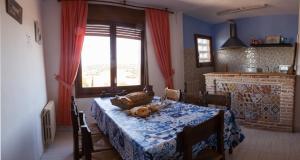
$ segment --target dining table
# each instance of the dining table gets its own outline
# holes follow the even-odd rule
[[[220,109],[189,104],[175,101],[167,100],[167,105],[149,116],[144,118],[131,116],[122,109],[112,104],[110,100],[113,97],[108,97],[104,98],[94,98],[91,107],[92,115],[96,120],[99,128],[108,138],[110,142],[124,160],[157,160],[182,159],[182,155],[177,144],[177,135],[182,132],[184,127],[189,126],[195,126],[200,124],[218,114]],[[235,116],[231,110],[225,110],[224,115],[224,149],[227,150],[234,148],[243,141],[245,137],[241,129],[235,120]],[[216,136],[211,136],[206,140],[201,142],[193,146],[193,154],[196,154],[205,148],[216,146],[217,140]],[[155,96],[151,102],[159,102],[160,98]]]

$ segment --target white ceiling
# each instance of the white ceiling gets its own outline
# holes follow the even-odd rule
[[[225,21],[229,19],[233,19],[240,18],[266,15],[292,14],[299,14],[299,0],[126,0],[130,4],[138,4],[148,6],[163,8],[168,8],[171,10],[184,12],[185,14],[193,16],[205,21],[213,23],[217,23]],[[262,5],[267,4],[271,5],[271,7],[259,10],[248,11],[241,13],[237,13],[224,16],[217,16],[216,13],[224,10],[250,6],[251,5]],[[121,1],[115,0],[119,2]]]

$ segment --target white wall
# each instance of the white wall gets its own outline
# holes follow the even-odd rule
[[[173,76],[174,88],[183,90],[184,88],[184,62],[183,39],[183,31],[182,14],[181,12],[177,12],[173,14],[170,14],[169,18],[170,24],[170,30],[171,50],[171,54],[172,66],[175,72]],[[153,85],[154,93],[155,91],[156,95],[160,96],[164,95],[165,81],[159,68],[155,55],[153,46],[152,39],[148,26],[146,29],[147,45],[148,62],[149,68],[149,84]]]
[[[154,48],[153,46],[152,39],[149,28],[147,26],[146,29],[146,39],[148,62],[148,68],[149,84],[152,85],[153,85],[153,89],[155,93],[155,95],[160,96],[162,96],[164,92],[163,93],[165,86],[165,81],[161,72],[159,68],[159,66],[156,60],[156,56],[154,52]],[[148,26],[148,24],[145,25]]]
[[[2,140],[1,145],[2,153],[1,158],[7,160],[39,160],[43,152],[41,129],[41,123],[40,114],[47,101],[44,66],[44,61],[42,45],[38,45],[35,41],[34,34],[34,20],[41,20],[40,13],[40,0],[16,0],[23,7],[23,24],[20,24],[5,12],[5,0],[0,1],[2,23],[1,24],[1,53],[1,100],[1,126],[2,130],[1,137]]]
[[[183,92],[184,86],[184,56],[183,37],[183,13],[181,12],[175,12],[174,14],[170,14],[170,27],[171,37],[170,35],[171,40],[171,44],[172,64],[175,72],[174,75],[173,79],[174,81],[174,88],[177,89],[181,89]]]
[[[43,11],[42,13],[43,17],[44,44],[46,73],[47,83],[47,91],[49,100],[52,99],[57,103],[58,83],[54,78],[54,74],[58,74],[59,72],[60,43],[60,3],[55,0],[44,0],[42,5]],[[173,45],[171,45],[172,53],[172,59],[173,67],[175,71],[174,78],[174,86],[179,89],[183,89],[184,85],[183,64],[183,40],[182,17],[182,13],[178,13],[170,16],[171,30],[171,41]],[[154,86],[154,91],[157,95],[161,96],[163,93],[165,87],[163,78],[160,71],[154,54],[153,47],[150,36],[148,30],[147,32],[148,61],[149,71],[149,83]],[[80,99],[78,103],[82,105],[89,106],[92,99],[88,98]]]
[[[42,18],[44,43],[45,63],[46,72],[47,90],[48,98],[49,100],[53,100],[57,103],[56,104],[55,106],[59,106],[57,105],[58,95],[58,84],[56,79],[55,81],[55,74],[59,74],[60,52],[60,12],[61,14],[60,7],[60,3],[56,0],[43,0],[42,3]]]

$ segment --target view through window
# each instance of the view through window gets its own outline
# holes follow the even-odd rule
[[[141,85],[142,57],[142,49],[141,30],[133,28],[117,26],[101,25],[87,25],[87,33],[84,40],[81,56],[81,88],[93,88],[127,86],[136,86]]]
[[[85,36],[82,51],[81,61],[82,73],[82,86],[83,88],[94,87],[107,87],[111,86],[111,82],[110,63],[111,62],[110,58],[110,37],[102,36]]]
[[[123,86],[140,85],[141,83],[141,40],[132,39],[124,38],[117,38],[117,86]]]
[[[210,41],[206,39],[204,39],[198,38],[197,41],[198,48],[199,58],[199,62],[201,63],[206,62],[210,62],[211,58],[210,57]]]
[[[211,45],[212,47],[211,37],[202,35],[195,34],[195,40],[196,50],[197,54],[196,55],[197,65],[198,67],[204,65],[212,65],[212,50]]]

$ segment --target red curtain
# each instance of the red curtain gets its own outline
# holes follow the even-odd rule
[[[156,58],[160,68],[165,80],[166,87],[171,88],[173,88],[173,76],[174,72],[172,68],[171,59],[170,38],[169,16],[168,12],[154,9],[146,9],[146,21],[147,21],[149,25],[148,26],[151,34],[155,52]]]
[[[63,125],[71,125],[70,106],[72,89],[77,73],[80,62],[81,52],[82,47],[84,38],[87,18],[87,12],[88,8],[87,1],[83,0],[71,1],[66,1],[62,0],[61,3],[61,43],[60,66],[59,74],[56,78],[59,82],[59,95],[58,99],[57,120],[58,124]]]

